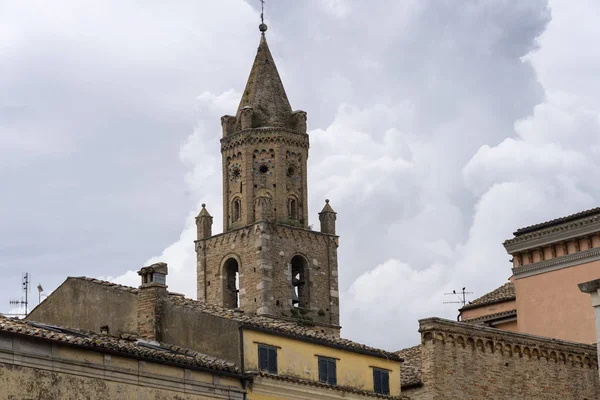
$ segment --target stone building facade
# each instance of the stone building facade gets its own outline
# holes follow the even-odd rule
[[[597,399],[600,393],[600,379],[598,372],[597,352],[595,346],[539,337],[492,328],[434,318],[420,320],[421,345],[397,353],[405,359],[402,369],[402,393],[414,400],[425,399],[429,400],[498,399],[588,400]]]
[[[321,227],[319,233],[308,228],[307,165],[309,138],[306,132],[306,112],[292,110],[263,32],[253,66],[236,115],[221,117],[223,135],[221,142],[223,189],[223,234],[212,235],[212,218],[204,205],[196,220],[198,237],[196,243],[198,287],[197,298],[208,303],[261,315],[284,316],[298,316],[323,325],[324,329],[339,334],[339,306],[337,257],[338,239],[335,230],[336,214],[327,202],[319,216]]]

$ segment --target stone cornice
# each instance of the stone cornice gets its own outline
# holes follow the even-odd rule
[[[291,129],[278,127],[274,127],[270,128],[255,128],[242,130],[221,139],[221,151],[223,151],[231,149],[241,145],[251,144],[284,142],[284,143],[308,149],[309,147],[309,138],[308,134],[298,132]]]
[[[600,260],[600,248],[594,248],[567,255],[517,267],[512,269],[515,279],[519,279],[556,270],[570,267],[587,262]]]
[[[437,318],[429,318],[419,320],[422,344],[426,345],[430,343],[466,347],[486,353],[497,353],[514,357],[527,357],[532,360],[539,360],[543,358],[548,361],[552,361],[557,363],[577,365],[583,368],[589,368],[598,369],[597,358],[597,351],[595,346],[527,334],[512,332],[494,328],[462,322],[458,322]]]
[[[573,222],[569,222],[537,231],[521,235],[505,241],[504,246],[507,252],[510,254],[532,249],[542,246],[600,232],[600,215],[590,217]]]

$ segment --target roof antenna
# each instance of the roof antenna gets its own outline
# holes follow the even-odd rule
[[[467,294],[471,294],[474,292],[470,292],[466,291],[466,287],[463,287],[461,292],[456,293],[458,291],[454,290],[450,293],[444,293],[444,295],[453,295],[457,297],[459,301],[452,301],[442,302],[445,304],[461,304],[461,308],[465,307],[467,302],[466,297]],[[461,313],[459,310],[459,314],[457,317],[457,321],[460,321]]]
[[[267,26],[264,22],[264,6],[265,2],[264,0],[260,0],[261,4],[261,24],[259,25],[259,29],[263,34],[267,31],[268,27]]]

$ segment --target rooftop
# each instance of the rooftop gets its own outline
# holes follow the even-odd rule
[[[507,283],[496,289],[474,300],[468,304],[461,308],[461,311],[498,303],[512,300],[516,299],[514,285],[512,282],[507,282]]]
[[[542,229],[552,227],[563,223],[570,222],[583,218],[592,216],[600,214],[600,207],[594,208],[576,213],[562,217],[536,224],[518,229],[513,233],[516,237]]]
[[[402,390],[412,387],[423,386],[421,375],[421,345],[411,347],[401,350],[396,353],[399,356],[405,360],[401,365],[401,386]]]
[[[131,336],[117,337],[85,331],[44,324],[7,317],[0,314],[0,332],[31,337],[68,346],[72,346],[84,349],[106,353],[119,354],[124,356],[162,363],[176,364],[186,368],[195,368],[237,375],[241,376],[240,370],[232,363],[173,345],[167,344],[153,344],[137,340]]]
[[[175,304],[191,308],[196,311],[238,322],[244,327],[248,329],[262,330],[274,334],[292,337],[325,345],[362,353],[393,360],[401,361],[395,353],[389,352],[335,336],[316,332],[310,325],[306,325],[306,322],[253,314],[249,314],[237,309],[229,309],[187,298],[177,293],[169,293],[169,300]],[[77,279],[104,286],[116,290],[120,290],[137,293],[138,289],[96,279],[83,277],[69,279]]]

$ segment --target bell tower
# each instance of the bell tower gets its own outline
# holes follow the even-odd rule
[[[226,115],[221,118],[222,132],[221,145],[223,189],[223,233],[212,237],[212,218],[204,206],[197,218],[198,232],[196,247],[198,262],[198,300],[222,306],[273,317],[302,319],[306,323],[321,327],[323,331],[339,333],[339,309],[337,267],[338,238],[335,233],[335,213],[328,202],[320,214],[321,232],[312,231],[308,225],[307,182],[307,162],[309,146],[305,112],[292,110],[265,36],[267,27],[263,22],[260,26],[261,36],[257,52],[248,80],[235,116]]]

